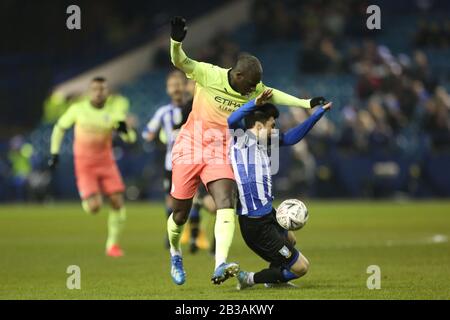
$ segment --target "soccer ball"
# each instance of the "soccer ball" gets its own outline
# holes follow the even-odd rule
[[[277,221],[284,229],[292,231],[301,229],[306,223],[308,219],[308,210],[306,206],[302,201],[295,199],[289,199],[282,202],[279,206],[276,212],[276,217]]]

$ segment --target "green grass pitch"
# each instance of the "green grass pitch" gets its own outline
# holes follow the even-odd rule
[[[240,292],[235,290],[236,280],[232,279],[219,286],[212,285],[209,280],[213,270],[213,259],[205,250],[191,256],[186,248],[184,256],[187,281],[183,286],[174,286],[169,275],[169,255],[163,246],[165,227],[164,210],[160,203],[128,203],[128,224],[122,241],[127,256],[116,260],[104,256],[104,242],[106,234],[106,209],[93,218],[83,213],[78,202],[43,206],[37,205],[0,205],[0,299],[450,299],[450,239],[450,202],[324,202],[316,200],[307,202],[310,213],[310,219],[304,229],[297,232],[298,247],[311,261],[311,271],[302,279],[295,281],[299,289],[269,289],[259,286]],[[245,270],[259,270],[267,264],[251,252],[243,242],[237,227],[229,261],[238,261]],[[81,290],[66,289],[67,270],[68,265],[78,265],[81,269]],[[369,290],[365,284],[369,276],[366,272],[368,265],[378,265],[381,270],[381,290]],[[204,213],[206,227],[211,230],[213,220]]]

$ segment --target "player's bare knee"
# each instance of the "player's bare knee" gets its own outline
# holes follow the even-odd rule
[[[208,188],[212,196],[217,210],[223,209],[234,208],[234,203],[235,203],[234,199],[236,198],[235,194],[236,190],[234,181],[229,180],[225,179],[220,179],[222,180],[215,181],[208,184]]]
[[[111,202],[111,208],[114,210],[120,210],[123,206],[123,202]]]
[[[111,207],[115,210],[118,210],[122,208],[124,204],[123,197],[121,194],[118,194],[110,196],[110,203]]]
[[[100,210],[102,205],[100,201],[94,200],[95,201],[91,201],[88,203],[89,213],[93,214],[97,214]]]
[[[305,275],[308,271],[308,268],[304,266],[295,266],[297,267],[293,267],[290,269],[292,273],[294,273],[297,277],[301,277]]]
[[[178,225],[183,225],[187,222],[189,215],[189,214],[183,211],[178,211],[174,210],[173,214],[173,218],[174,222]]]
[[[216,208],[216,210],[232,208],[234,208],[234,202],[233,193],[231,192],[223,192],[216,194],[214,197],[214,201]]]
[[[304,257],[302,257],[302,261],[304,274],[305,274],[309,271],[310,265],[309,261]]]
[[[300,255],[296,262],[293,264],[290,270],[296,275],[299,277],[301,277],[305,275],[308,272],[310,264],[309,262],[304,256]]]
[[[173,198],[172,197],[173,208],[173,212],[172,216],[174,221],[177,225],[183,225],[187,222],[192,205],[192,199],[180,200]]]
[[[189,213],[191,208],[191,205],[187,206],[188,205],[174,205],[173,212],[173,218],[174,222],[178,225],[184,225],[187,221],[189,217]]]

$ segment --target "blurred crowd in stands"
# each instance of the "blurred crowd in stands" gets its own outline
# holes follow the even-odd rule
[[[257,42],[264,42],[274,38],[301,41],[301,48],[298,64],[299,73],[305,76],[317,74],[321,77],[339,74],[351,74],[355,76],[354,99],[337,111],[343,114],[338,137],[334,137],[340,147],[360,151],[389,150],[394,152],[400,143],[397,138],[405,131],[412,128],[425,133],[430,137],[432,146],[436,149],[450,149],[450,97],[448,92],[431,70],[427,56],[424,52],[419,50],[395,55],[389,48],[366,36],[367,29],[359,27],[367,18],[366,9],[369,2],[361,1],[278,1],[256,0],[253,5]],[[447,48],[450,44],[450,19],[440,24],[421,22],[410,43],[418,47],[430,47]],[[327,129],[325,135],[331,139],[336,130]],[[325,127],[334,127],[332,122]],[[360,41],[350,41],[356,39]]]
[[[298,70],[301,77],[313,77],[317,79],[350,75],[355,79],[353,97],[343,105],[337,106],[342,121],[334,122],[326,118],[321,120],[305,140],[293,148],[293,158],[297,165],[291,167],[294,171],[280,184],[285,186],[285,190],[301,188],[302,183],[311,186],[317,181],[312,172],[325,177],[332,175],[326,166],[318,167],[317,160],[331,154],[327,150],[340,150],[342,154],[370,155],[374,158],[384,155],[409,154],[418,161],[431,152],[450,151],[450,96],[448,92],[449,68],[435,72],[430,65],[429,57],[424,50],[431,48],[439,50],[448,49],[450,44],[450,21],[447,17],[442,20],[428,22],[425,18],[416,26],[416,19],[421,15],[416,13],[408,29],[414,32],[402,36],[407,44],[401,53],[395,53],[378,38],[379,33],[360,28],[367,18],[366,9],[369,3],[364,1],[279,1],[254,0],[256,43],[267,43],[274,37],[300,42],[300,51],[298,57]],[[301,109],[291,109],[290,114],[280,117],[281,127],[288,128],[307,118],[308,112]],[[431,5],[422,0],[417,9],[427,11]],[[380,190],[386,189],[382,183]]]
[[[450,48],[450,18],[449,18],[443,22],[431,21],[424,20],[419,23],[418,29],[415,35],[414,39],[414,43],[417,47],[424,48]]]
[[[378,32],[362,28],[367,17],[366,10],[369,3],[364,0],[327,1],[323,0],[307,1],[286,0],[280,1],[254,0],[252,6],[252,40],[256,46],[270,45],[273,40],[297,43],[300,49],[296,67],[300,76],[306,78],[325,79],[329,77],[352,77],[353,95],[345,104],[337,105],[334,112],[339,114],[339,120],[324,117],[303,141],[292,149],[292,160],[299,165],[289,167],[289,178],[311,186],[315,178],[317,159],[335,148],[348,154],[399,154],[420,141],[426,150],[435,152],[450,151],[450,121],[449,68],[438,76],[433,69],[427,49],[444,50],[450,47],[450,20],[431,21],[425,19],[411,22],[412,34],[406,40],[409,44],[402,54],[377,39]],[[8,156],[0,160],[0,175],[10,172],[17,190],[16,198],[24,197],[24,181],[31,181],[33,164],[33,151],[21,137],[13,137],[8,145]],[[242,50],[231,34],[219,33],[209,42],[196,51],[195,59],[231,68]],[[53,124],[76,97],[66,97],[56,91],[44,101],[43,124]],[[129,32],[140,29],[141,19],[130,21],[112,14],[107,19],[117,20],[116,29],[102,30],[98,33],[111,39],[119,39]],[[281,128],[286,129],[306,119],[310,113],[306,110],[291,108],[289,112],[283,112],[279,121]],[[154,58],[155,65],[163,71],[171,67],[166,44]],[[318,174],[325,177],[331,174],[323,167]],[[46,180],[45,176],[36,177],[34,185]],[[301,85],[298,89],[299,95],[306,94]],[[326,91],[321,93],[333,101],[333,95],[327,95]],[[296,181],[290,181],[286,186],[287,191],[291,185]],[[128,25],[124,30],[118,30],[122,24]],[[109,11],[122,9],[109,6]],[[167,17],[155,17],[156,21],[160,18],[165,21]]]
[[[411,57],[405,54],[396,57],[385,46],[377,46],[373,43],[367,43],[362,49],[360,55],[353,57],[352,72],[358,76],[355,91],[358,102],[353,106],[348,106],[343,110],[346,121],[345,129],[348,131],[350,140],[354,140],[358,136],[367,136],[373,147],[389,146],[395,137],[412,124],[416,124],[424,131],[430,135],[434,148],[450,147],[450,120],[449,116],[450,98],[445,88],[440,86],[430,69],[427,57],[422,51],[415,51]]]
[[[340,109],[344,120],[340,125],[340,133],[338,143],[340,147],[361,151],[376,150],[396,151],[398,147],[402,147],[397,138],[410,128],[414,132],[427,134],[434,149],[450,149],[450,97],[446,88],[439,83],[430,68],[427,56],[423,51],[414,51],[411,56],[406,54],[395,55],[385,46],[376,44],[374,41],[368,40],[359,47],[354,47],[348,59],[349,72],[355,76],[354,99]]]

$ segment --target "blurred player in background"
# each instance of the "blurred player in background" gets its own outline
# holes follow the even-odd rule
[[[126,218],[123,193],[125,188],[121,175],[114,159],[112,144],[113,131],[117,131],[123,141],[133,143],[136,139],[136,133],[128,127],[126,122],[128,107],[122,104],[118,107],[117,103],[110,96],[106,78],[96,77],[91,82],[89,88],[89,98],[75,103],[63,114],[54,127],[51,138],[51,158],[49,162],[50,169],[54,169],[58,165],[60,148],[66,130],[75,125],[73,148],[75,171],[77,186],[82,202],[83,209],[88,213],[98,213],[102,206],[102,194],[108,197],[111,207],[108,219],[108,236],[106,244],[106,255],[113,257],[121,257],[124,253],[119,244],[120,236],[123,230]]]
[[[242,55],[232,69],[226,69],[206,63],[198,62],[187,57],[182,48],[182,42],[187,34],[186,20],[180,17],[174,17],[171,22],[171,32],[170,51],[172,63],[190,78],[196,81],[196,90],[193,102],[192,110],[186,123],[181,130],[174,145],[172,155],[173,168],[171,196],[173,197],[173,212],[167,223],[171,256],[171,275],[174,282],[179,285],[185,283],[185,274],[180,246],[180,239],[183,227],[188,218],[193,199],[201,182],[205,185],[213,198],[217,209],[215,227],[215,268],[211,281],[215,284],[219,284],[238,273],[240,267],[235,263],[227,263],[228,254],[235,230],[235,198],[236,188],[233,171],[228,161],[228,132],[227,119],[229,114],[264,91],[265,87],[262,81],[262,66],[256,57],[249,55]],[[270,103],[307,108],[318,105],[326,99],[319,97],[308,100],[300,99],[274,89]],[[202,151],[210,149],[213,144],[216,150],[222,149],[206,156]]]
[[[276,219],[276,212],[272,205],[273,200],[272,191],[271,165],[273,162],[269,155],[271,139],[275,128],[275,122],[279,115],[278,109],[268,102],[272,94],[272,90],[265,90],[263,93],[231,114],[228,120],[229,127],[235,130],[239,129],[246,130],[244,135],[235,137],[230,156],[239,192],[238,214],[241,233],[246,244],[251,249],[259,256],[270,263],[270,267],[257,272],[240,271],[238,275],[238,291],[258,283],[267,284],[286,283],[290,280],[300,278],[308,272],[309,262],[295,247],[295,237],[292,231],[288,232],[279,225]],[[279,146],[290,146],[298,143],[331,107],[331,102],[316,110],[312,116],[302,123],[284,133],[278,134]]]
[[[171,100],[169,104],[159,107],[156,112],[143,131],[142,136],[146,141],[151,142],[158,138],[166,145],[166,151],[164,173],[163,188],[167,195],[165,200],[166,204],[166,212],[168,217],[172,212],[172,199],[170,196],[170,190],[172,183],[172,148],[180,128],[185,123],[192,108],[192,99],[195,88],[195,82],[190,80],[188,84],[186,76],[180,70],[175,70],[168,74],[166,82],[166,91]],[[205,204],[207,208],[211,206],[211,199],[205,199],[206,194],[198,192],[190,212],[189,219],[190,232],[185,232],[188,238],[190,236],[189,242],[190,252],[195,253],[200,247],[207,248],[206,238],[203,236],[203,242],[198,243],[198,239],[200,232],[200,211],[203,204]],[[169,247],[168,240],[166,245]]]

